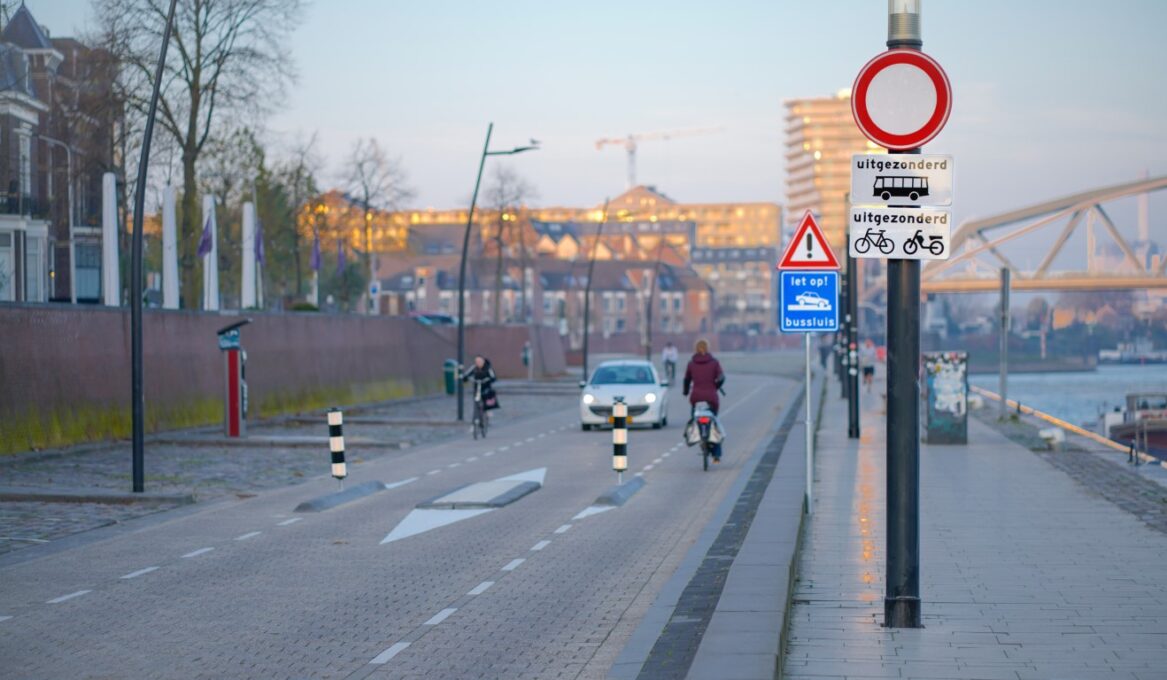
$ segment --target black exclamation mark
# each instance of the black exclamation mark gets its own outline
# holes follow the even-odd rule
[[[812,245],[812,235],[808,232],[806,236],[807,261],[813,260]]]

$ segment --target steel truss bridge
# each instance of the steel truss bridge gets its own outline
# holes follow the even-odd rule
[[[1166,175],[1083,192],[991,217],[963,222],[952,237],[952,256],[946,261],[930,261],[922,268],[921,287],[923,293],[965,293],[998,291],[1000,287],[1000,270],[1007,267],[1011,273],[1011,288],[1020,291],[1121,290],[1167,288],[1167,238],[1160,234],[1159,262],[1148,267],[1148,258],[1137,255],[1133,246],[1122,236],[1104,207],[1106,203],[1167,188]],[[1024,272],[1006,256],[1002,247],[1015,239],[1043,231],[1050,234],[1050,246],[1036,270]],[[1051,266],[1071,237],[1084,224],[1086,231],[1086,268],[1082,271],[1052,271]],[[1121,263],[1116,263],[1113,256],[1099,253],[1098,231],[1106,235],[1122,254]],[[882,290],[883,285],[865,291],[868,299]]]

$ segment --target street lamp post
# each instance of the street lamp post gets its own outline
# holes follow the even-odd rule
[[[468,248],[473,221],[473,216],[485,161],[487,156],[506,155],[512,155],[538,149],[538,142],[534,140],[528,145],[500,151],[490,151],[489,147],[493,126],[493,122],[489,123],[473,193],[464,237],[459,271],[458,302],[457,357],[459,372],[464,362],[464,331],[465,283]],[[460,377],[457,381],[457,420],[464,421],[463,389]]]
[[[587,277],[585,284],[584,299],[582,365],[582,379],[586,382],[589,378],[588,368],[589,352],[588,342],[590,319],[590,294],[597,250],[607,218],[609,201],[606,199],[590,256]]]
[[[73,148],[65,142],[37,133],[38,138],[52,145],[56,145],[65,150],[67,158],[67,185],[68,221],[69,262],[70,272],[70,300],[72,304],[77,304],[76,281],[75,247],[74,234],[75,225],[74,212],[74,185],[73,162]]]

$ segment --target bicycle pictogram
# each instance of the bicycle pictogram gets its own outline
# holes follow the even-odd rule
[[[854,248],[857,253],[864,254],[868,252],[873,246],[878,249],[885,255],[889,255],[894,251],[895,245],[893,241],[885,236],[885,230],[881,229],[873,233],[873,228],[869,227],[863,235],[854,241]]]

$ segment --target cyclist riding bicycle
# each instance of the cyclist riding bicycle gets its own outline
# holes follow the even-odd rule
[[[499,404],[493,385],[497,378],[489,360],[480,355],[476,355],[472,366],[461,375],[463,383],[473,378],[476,389],[475,394],[477,398],[481,399],[481,407],[484,412],[498,408]]]
[[[683,394],[688,396],[694,411],[698,402],[706,402],[715,417],[719,412],[719,391],[725,380],[725,375],[717,359],[710,354],[707,341],[702,339],[697,341],[694,354],[688,364],[683,383]],[[714,444],[713,454],[714,462],[719,463],[722,455],[721,442]]]
[[[664,369],[670,383],[675,381],[676,366],[678,359],[678,353],[677,349],[673,343],[669,340],[664,348],[661,356]]]

